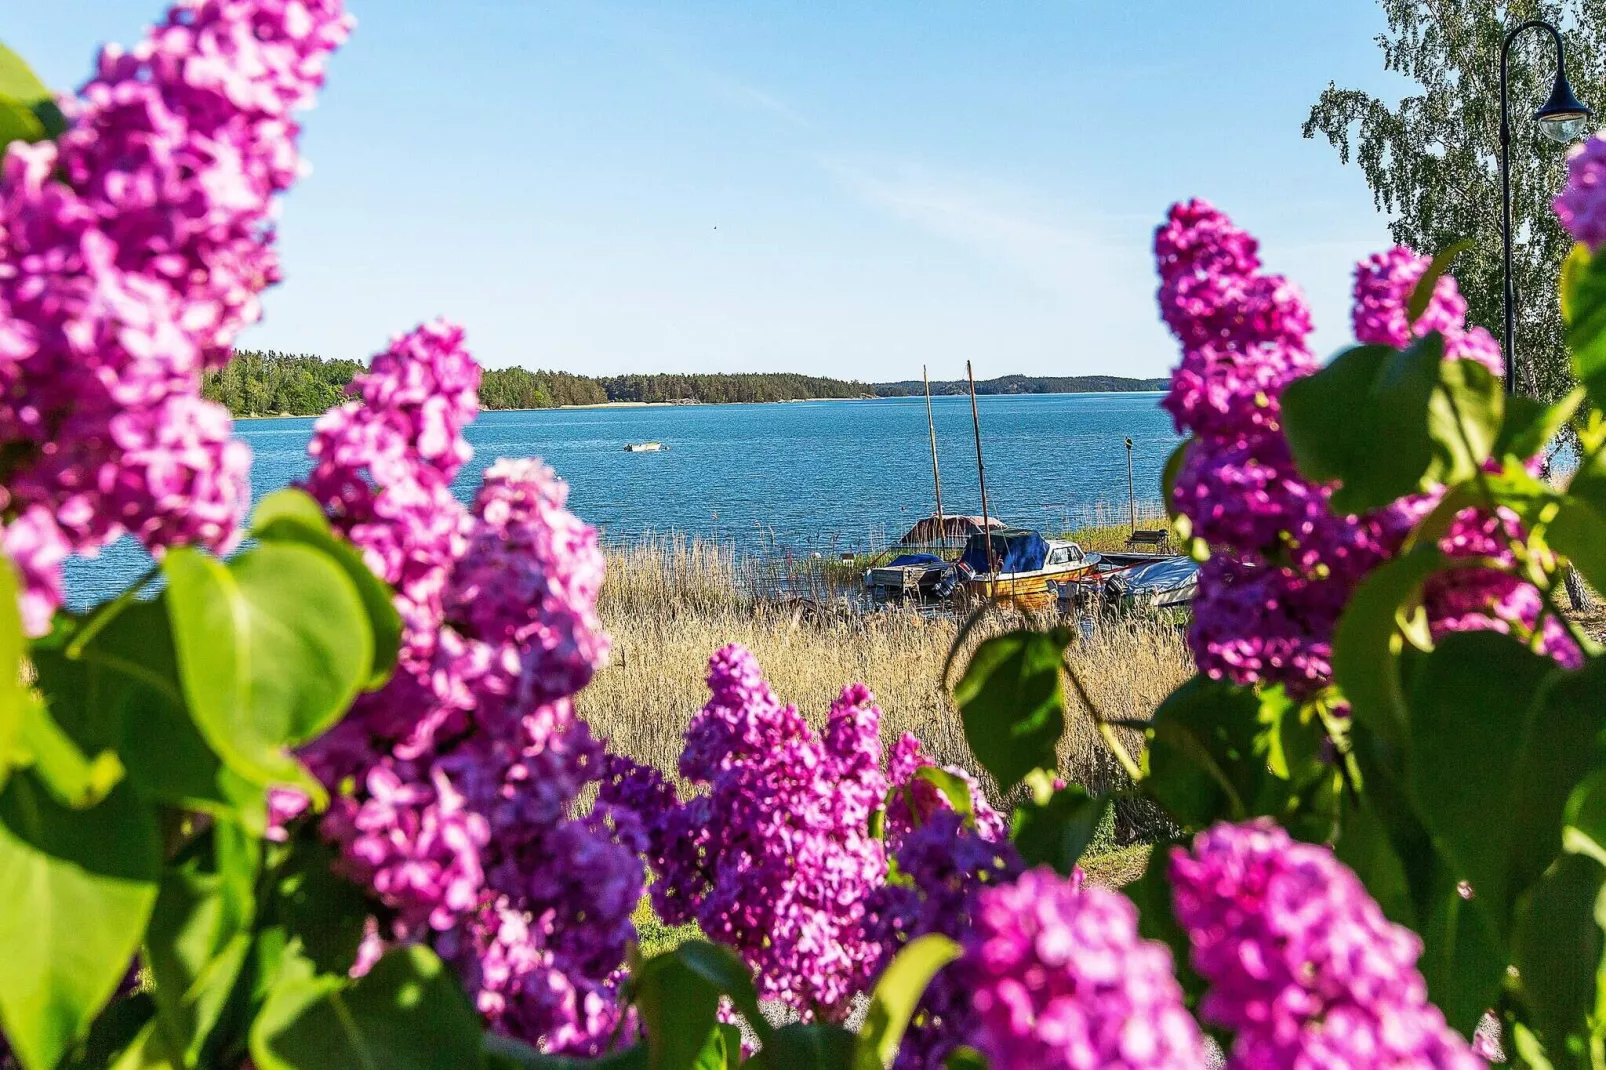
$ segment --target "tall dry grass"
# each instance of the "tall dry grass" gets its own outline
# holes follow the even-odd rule
[[[918,735],[938,762],[977,769],[940,675],[960,622],[903,611],[863,613],[801,600],[757,595],[746,566],[730,548],[696,540],[670,539],[611,550],[599,610],[615,644],[611,661],[577,699],[581,713],[624,754],[673,772],[687,722],[707,700],[706,667],[709,656],[725,643],[740,642],[754,653],[779,698],[794,703],[817,725],[844,684],[862,681],[874,691],[883,713],[883,739],[888,745],[906,730]],[[1111,721],[1143,720],[1191,670],[1186,647],[1175,625],[1107,624],[1071,649],[1071,658],[1095,706]],[[1113,787],[1121,778],[1086,709],[1070,694],[1070,726],[1061,748],[1061,773],[1097,791]],[[974,630],[966,647],[1021,623],[1019,617],[998,612]],[[1142,736],[1130,728],[1122,733],[1135,753]]]

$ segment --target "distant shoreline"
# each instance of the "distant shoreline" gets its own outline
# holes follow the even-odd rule
[[[718,402],[712,401],[666,402],[616,401],[600,403],[529,408],[480,409],[481,415],[500,412],[543,412],[616,409],[709,407],[736,405],[781,405],[808,402],[863,402],[908,400],[923,395],[881,395],[872,397],[814,397],[752,402]],[[1113,396],[1164,393],[1164,390],[1082,390],[1059,392],[1028,392],[981,394],[979,398],[1114,395]],[[302,414],[281,413],[277,414],[233,416],[235,421],[261,421],[291,419],[316,419],[325,414]],[[969,395],[945,394],[933,394],[934,398]]]

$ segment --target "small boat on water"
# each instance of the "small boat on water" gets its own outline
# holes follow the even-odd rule
[[[976,533],[970,537],[957,565],[960,584],[967,595],[978,600],[990,598],[1001,604],[1023,610],[1040,610],[1057,603],[1062,586],[1072,585],[1095,572],[1097,562],[1073,542],[1045,538],[1036,531],[1006,528]]]
[[[645,442],[641,443],[629,443],[624,446],[624,451],[633,453],[650,452],[659,452],[668,449],[665,445],[659,442]]]

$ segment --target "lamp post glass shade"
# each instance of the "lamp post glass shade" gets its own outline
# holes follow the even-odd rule
[[[1592,116],[1591,110],[1577,100],[1564,73],[1559,72],[1550,98],[1534,115],[1539,130],[1548,139],[1558,144],[1569,144],[1588,131]]]

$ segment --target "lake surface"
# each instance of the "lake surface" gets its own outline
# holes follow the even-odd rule
[[[476,453],[453,487],[463,501],[471,500],[482,469],[498,457],[540,456],[572,485],[570,507],[612,540],[675,532],[715,537],[756,553],[830,553],[881,547],[934,509],[931,459],[924,398],[484,413],[467,431]],[[1056,532],[1094,521],[1124,522],[1127,512],[1126,436],[1132,437],[1138,502],[1158,503],[1160,471],[1178,439],[1156,393],[988,396],[979,399],[990,513],[1017,525]],[[981,512],[969,397],[933,398],[945,512]],[[258,497],[302,477],[309,467],[305,452],[314,419],[238,420],[237,433],[254,449],[253,494]],[[92,560],[68,562],[69,603],[79,608],[119,589],[150,564],[140,548],[127,539]],[[625,453],[625,442],[660,441],[669,448],[661,453]]]

